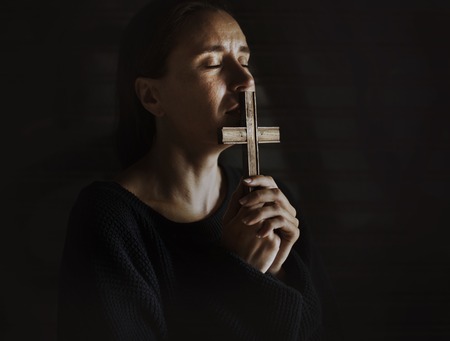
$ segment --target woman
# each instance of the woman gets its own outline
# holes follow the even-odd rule
[[[71,214],[62,266],[59,308],[59,338],[65,340],[316,340],[322,335],[322,304],[309,272],[322,274],[314,264],[308,234],[296,216],[296,210],[270,176],[256,176],[241,180],[239,172],[218,164],[219,155],[228,146],[217,143],[217,130],[239,123],[238,95],[240,91],[254,90],[254,80],[248,68],[250,53],[244,34],[232,16],[220,7],[206,3],[155,1],[139,13],[128,27],[122,45],[118,73],[120,115],[119,130],[119,146],[126,169],[113,181],[93,183],[82,191]],[[244,186],[256,189],[244,196]]]

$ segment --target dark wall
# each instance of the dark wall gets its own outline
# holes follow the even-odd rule
[[[450,142],[449,115],[450,66],[450,1],[395,1],[305,0],[301,1],[236,1],[235,11],[247,34],[252,51],[252,65],[257,84],[260,123],[280,125],[282,133],[282,145],[262,147],[263,171],[280,177],[297,191],[305,214],[312,228],[334,286],[348,340],[446,340],[450,338],[450,257],[449,238]],[[62,249],[68,213],[81,187],[93,180],[108,177],[119,168],[111,145],[114,120],[114,75],[119,35],[127,20],[144,2],[140,0],[126,1],[10,1],[0,4],[2,131],[0,141],[2,162],[0,264],[0,340],[55,340],[57,268]]]

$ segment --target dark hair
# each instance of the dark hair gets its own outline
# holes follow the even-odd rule
[[[194,13],[205,10],[216,11],[221,10],[228,11],[222,2],[212,1],[155,0],[151,2],[134,16],[124,31],[120,46],[116,85],[118,108],[118,116],[116,136],[117,150],[121,164],[125,168],[137,161],[150,149],[155,133],[155,117],[142,106],[135,92],[135,78],[142,76],[156,79],[164,76],[166,69],[166,62],[175,42],[176,37],[182,27]]]

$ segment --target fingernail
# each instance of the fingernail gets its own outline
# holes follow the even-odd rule
[[[246,183],[251,183],[252,181],[252,179],[250,178],[245,178],[243,181]]]
[[[241,198],[239,201],[240,204],[243,205],[246,203],[247,203],[247,199],[245,198]]]

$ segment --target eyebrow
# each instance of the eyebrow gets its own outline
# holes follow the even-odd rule
[[[225,51],[225,50],[224,46],[220,45],[211,45],[213,46],[209,46],[201,50],[199,54],[214,52],[221,52]],[[239,47],[239,52],[250,54],[250,50],[248,46],[244,45],[243,45]]]

